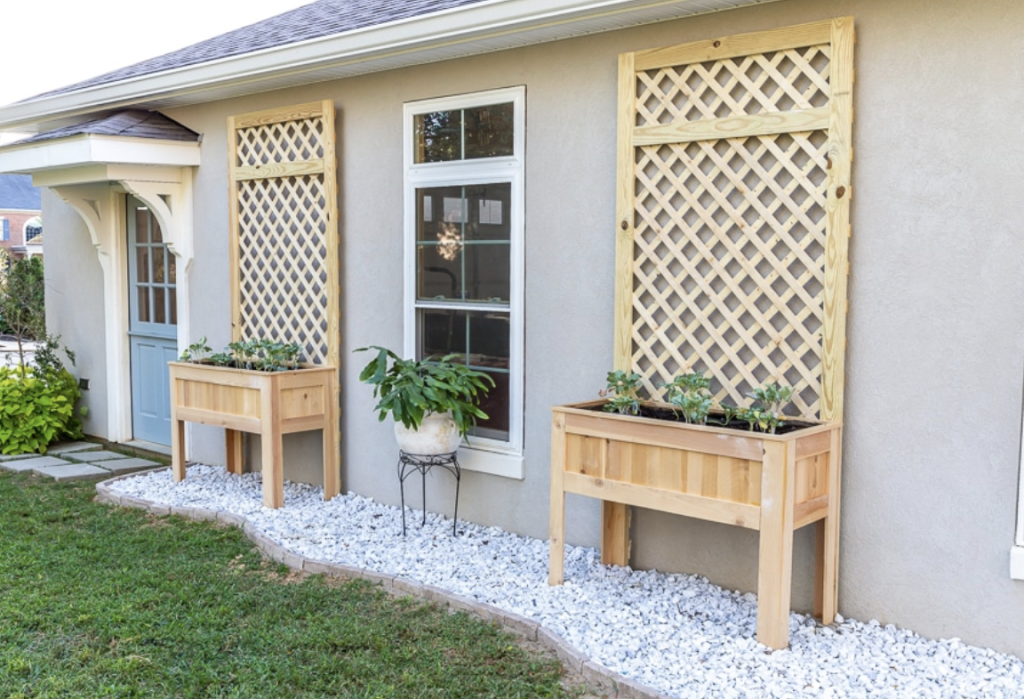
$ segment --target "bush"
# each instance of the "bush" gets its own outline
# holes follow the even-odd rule
[[[34,368],[0,367],[0,451],[4,454],[43,453],[48,445],[61,439],[76,439],[82,436],[81,421],[74,405],[82,396],[76,380],[65,368],[42,370]]]

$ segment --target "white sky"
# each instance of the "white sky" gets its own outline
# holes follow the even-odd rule
[[[181,48],[305,4],[312,0],[175,0],[169,3],[133,0],[2,0],[3,40],[0,47],[0,105],[4,105]]]

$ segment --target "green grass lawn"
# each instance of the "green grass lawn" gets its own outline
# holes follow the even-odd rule
[[[365,582],[297,575],[280,565],[265,562],[238,529],[93,504],[94,484],[63,484],[0,472],[0,697],[146,697],[205,698],[424,697],[564,697],[558,662],[520,647],[514,638],[483,621],[408,599],[394,599]]]

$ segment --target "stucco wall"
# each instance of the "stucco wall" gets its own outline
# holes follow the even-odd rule
[[[338,104],[341,231],[343,487],[393,504],[398,500],[390,425],[376,423],[369,389],[355,380],[365,357],[349,354],[355,346],[402,344],[402,104],[408,101],[515,85],[527,85],[525,480],[466,474],[460,515],[538,537],[547,537],[549,405],[593,398],[612,362],[616,61],[617,53],[854,14],[858,30],[850,306],[839,611],[845,615],[903,625],[935,638],[953,636],[1024,656],[1024,583],[1008,579],[1008,552],[1013,540],[1024,367],[1024,237],[1013,211],[1024,176],[1024,135],[1013,116],[1024,111],[1019,57],[1024,54],[1024,5],[1012,0],[966,3],[955,0],[786,0],[762,6],[167,112],[203,135],[203,162],[195,182],[195,262],[192,274],[193,333],[219,345],[229,340],[225,118],[232,114],[330,97]],[[641,567],[698,572],[729,588],[756,589],[757,535],[753,532],[640,510],[634,516],[634,563]],[[71,301],[86,294],[78,285],[62,302],[59,328],[90,361],[101,348],[100,318],[78,314]],[[568,497],[568,541],[596,545],[599,521],[597,502]],[[319,482],[318,442],[299,437],[287,445],[286,477]],[[794,607],[810,607],[811,540],[807,529],[795,537]],[[215,430],[195,430],[193,457],[215,462],[223,460],[222,436]],[[93,250],[46,265],[62,285],[76,284],[75,265],[96,265]],[[46,207],[48,243],[88,246],[84,231],[56,238],[64,223]],[[451,512],[449,483],[440,476],[430,482],[430,508]]]
[[[62,343],[76,353],[76,366],[70,369],[75,376],[89,379],[89,390],[83,391],[81,404],[88,408],[83,424],[84,432],[94,435],[105,435],[107,431],[106,358],[105,354],[103,276],[99,260],[88,230],[80,216],[48,189],[42,189],[42,204],[45,214],[47,239],[57,254],[47,256],[44,265],[45,292],[48,333],[62,335]]]

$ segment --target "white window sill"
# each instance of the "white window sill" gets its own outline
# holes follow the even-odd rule
[[[524,480],[524,458],[520,455],[501,453],[468,447],[464,445],[459,449],[458,456],[460,466],[462,470],[490,474],[512,479]]]
[[[1024,580],[1024,546],[1015,546],[1011,549],[1010,558],[1010,578],[1016,580]]]

